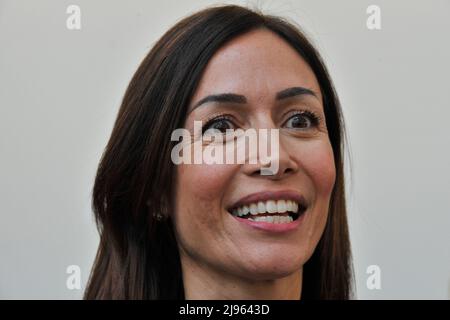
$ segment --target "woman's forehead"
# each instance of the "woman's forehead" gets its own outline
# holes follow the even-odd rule
[[[248,100],[272,99],[277,92],[292,87],[301,87],[308,88],[320,94],[320,88],[313,72],[309,66],[299,54],[285,41],[273,32],[263,29],[258,29],[242,35],[232,40],[217,51],[208,63],[193,97],[191,107],[204,96],[213,94],[229,92],[237,93],[246,96]]]

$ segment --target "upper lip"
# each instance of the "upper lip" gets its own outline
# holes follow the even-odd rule
[[[296,191],[290,190],[282,190],[280,191],[264,191],[250,194],[244,197],[237,201],[228,208],[229,210],[253,203],[256,203],[260,201],[277,200],[291,200],[295,201],[302,207],[306,209],[309,206],[304,196],[300,193]]]

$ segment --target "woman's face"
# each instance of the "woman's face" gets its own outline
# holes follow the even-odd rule
[[[195,139],[201,139],[202,132],[194,129],[194,121],[202,121],[202,125],[218,116],[203,129],[279,129],[279,169],[275,175],[260,175],[261,164],[182,164],[177,166],[174,220],[178,244],[183,261],[190,260],[219,272],[249,280],[263,280],[284,277],[299,271],[312,254],[323,232],[327,218],[330,198],[335,180],[335,170],[333,154],[327,131],[320,88],[313,72],[296,51],[274,33],[260,28],[234,39],[219,50],[209,62],[190,104],[185,125]],[[193,108],[204,96],[231,93],[245,96],[235,101],[210,101]],[[287,210],[295,210],[295,203],[301,202],[303,198],[307,207],[303,214],[293,222]],[[232,214],[233,208],[244,213],[253,209],[251,213],[239,218]],[[284,91],[296,87],[306,88],[314,93],[292,90]],[[285,223],[271,223],[270,219],[278,220]],[[250,218],[263,217],[260,221],[254,221]],[[319,117],[316,122],[311,114]],[[276,94],[283,91],[290,94]]]

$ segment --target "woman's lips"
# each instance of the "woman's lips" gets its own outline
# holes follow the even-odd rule
[[[232,205],[228,209],[231,213],[232,209],[251,204],[253,203],[264,202],[271,200],[277,201],[278,200],[289,200],[294,201],[304,208],[309,207],[304,196],[298,192],[291,190],[282,190],[280,191],[264,191],[251,194],[244,197],[237,201]]]
[[[241,223],[247,226],[260,230],[278,233],[287,232],[293,230],[297,228],[302,224],[304,217],[306,213],[304,211],[297,219],[291,222],[287,223],[274,223],[259,221],[254,221],[246,218],[242,218],[234,216],[232,217]]]
[[[237,220],[247,225],[258,229],[277,232],[282,232],[291,230],[297,228],[303,219],[303,214],[307,209],[307,203],[304,197],[298,192],[290,190],[283,190],[279,191],[267,191],[254,193],[244,197],[229,207],[228,211]]]

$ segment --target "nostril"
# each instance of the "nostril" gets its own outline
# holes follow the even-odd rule
[[[278,171],[272,172],[271,169],[267,168],[265,168],[264,174],[262,170],[263,169],[258,169],[253,172],[252,175],[253,176],[275,176],[279,174],[277,173],[281,171]],[[283,171],[283,174],[290,174],[295,172],[295,170],[289,167]]]
[[[295,171],[291,168],[287,168],[284,172],[285,173],[291,173]]]
[[[256,176],[261,176],[262,174],[261,169],[257,169],[253,171],[251,175],[251,176],[258,177]]]

